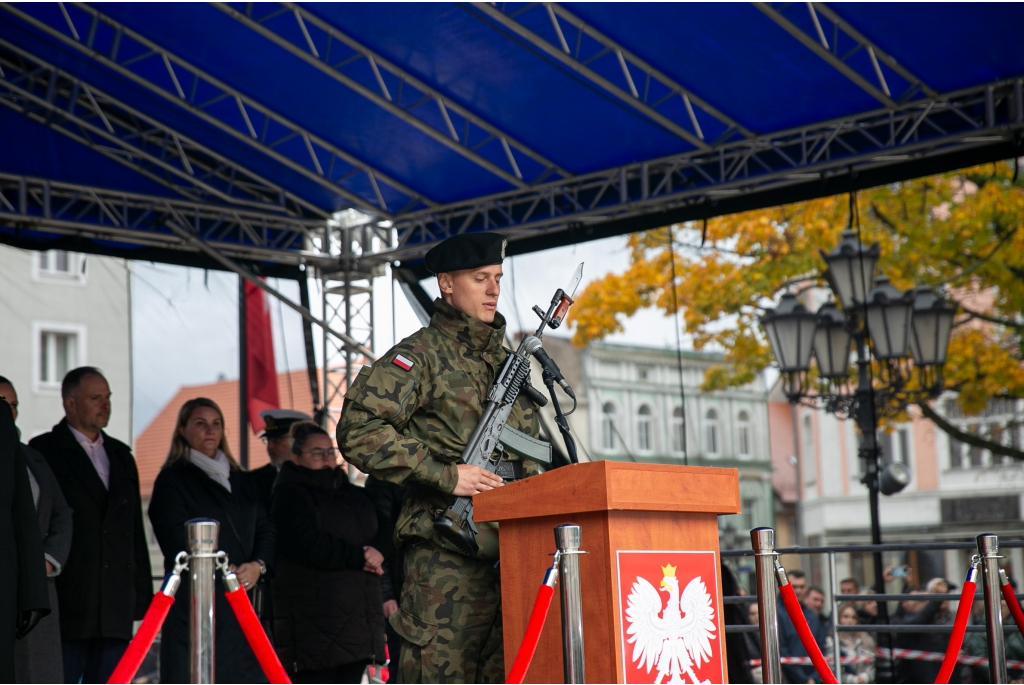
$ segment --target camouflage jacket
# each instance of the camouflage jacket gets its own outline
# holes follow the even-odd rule
[[[345,458],[361,470],[383,480],[410,486],[394,532],[397,545],[419,537],[451,551],[459,551],[433,531],[433,520],[455,501],[452,494],[458,479],[457,467],[462,452],[483,411],[488,391],[509,352],[502,345],[506,322],[499,313],[490,325],[466,315],[438,298],[430,324],[399,343],[373,364],[363,367],[347,393],[337,432],[337,443]],[[539,422],[534,405],[520,394],[507,424],[534,437],[539,434]],[[481,539],[480,558],[496,557],[496,538],[491,530],[492,545]],[[528,461],[523,464],[527,476],[539,473],[537,465]],[[481,525],[481,538],[487,536]]]

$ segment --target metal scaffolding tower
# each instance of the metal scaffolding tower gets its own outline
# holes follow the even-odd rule
[[[321,284],[323,318],[333,330],[344,333],[366,348],[374,349],[374,312],[373,279],[385,274],[384,263],[363,258],[392,246],[393,235],[388,222],[371,222],[371,218],[353,209],[336,214],[326,225],[319,245],[321,253],[331,257],[335,266],[317,268],[317,276]],[[325,427],[332,435],[339,419],[344,395],[361,366],[374,361],[326,329],[322,329],[321,393]]]

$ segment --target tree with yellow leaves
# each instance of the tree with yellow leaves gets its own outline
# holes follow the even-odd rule
[[[881,244],[880,270],[900,291],[922,284],[940,289],[960,304],[944,370],[945,388],[957,392],[960,406],[967,415],[982,410],[991,398],[1024,398],[1024,183],[1014,162],[985,165],[861,191],[854,197],[862,242]],[[850,198],[837,196],[716,218],[697,224],[657,229],[629,236],[630,266],[623,274],[611,274],[590,284],[577,299],[570,320],[575,326],[573,342],[579,346],[623,329],[622,319],[651,306],[673,316],[676,301],[696,348],[719,347],[725,351],[725,363],[707,370],[702,388],[707,391],[748,383],[772,361],[770,351],[757,319],[786,290],[825,284],[819,250],[831,251],[850,222]],[[922,402],[921,411],[959,441],[1024,460],[1024,451],[960,430]]]

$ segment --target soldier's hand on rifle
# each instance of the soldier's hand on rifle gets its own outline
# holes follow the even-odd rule
[[[364,556],[365,564],[363,570],[369,572],[379,575],[383,574],[382,565],[384,558],[381,552],[371,546],[364,546]]]
[[[472,496],[495,488],[504,484],[501,477],[478,466],[463,464],[458,464],[458,481],[453,492],[457,496]]]

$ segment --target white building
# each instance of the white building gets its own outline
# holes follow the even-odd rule
[[[580,446],[579,460],[612,460],[735,468],[739,469],[742,511],[740,515],[719,517],[724,547],[749,547],[748,530],[753,527],[774,525],[771,460],[769,447],[767,390],[762,377],[746,386],[704,395],[700,389],[706,368],[722,362],[721,355],[683,351],[683,390],[685,394],[685,437],[677,350],[629,346],[599,342],[578,351],[566,340],[547,335],[544,340],[545,349],[558,364],[580,400],[577,412],[568,419]],[[555,431],[550,405],[542,412],[549,431]],[[534,368],[533,386],[542,388],[538,370]],[[561,437],[555,438],[555,445],[561,448]],[[572,404],[562,407],[567,412]]]
[[[112,414],[107,431],[111,436],[130,444],[132,439],[131,420],[132,413],[130,303],[130,274],[125,260],[60,251],[34,252],[0,245],[0,374],[9,378],[15,385],[19,395],[19,427],[25,441],[52,428],[63,416],[60,387],[64,373],[78,366],[89,365],[101,368],[110,383],[112,394]]]

